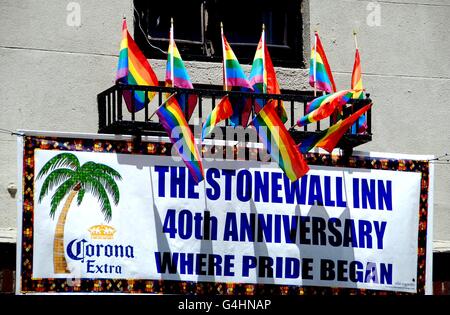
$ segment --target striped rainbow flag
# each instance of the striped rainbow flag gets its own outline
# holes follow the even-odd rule
[[[171,23],[170,35],[170,39],[168,51],[168,57],[166,65],[166,73],[165,80],[166,86],[173,87],[183,88],[188,89],[193,89],[193,86],[180,54],[177,48],[176,44],[174,40],[174,34],[173,23]],[[186,119],[188,122],[192,115],[198,99],[197,95],[193,94],[188,95],[179,93],[175,96],[177,99],[178,103],[181,107],[184,114],[185,112]]]
[[[355,54],[355,59],[352,74],[351,88],[356,91],[355,92],[352,98],[357,99],[363,99],[364,95],[364,92],[362,80],[362,75],[360,57],[359,50],[357,47]],[[364,133],[367,129],[367,119],[366,115],[362,115],[359,119],[357,124],[352,126],[352,134],[360,133]],[[358,125],[358,131],[356,129]]]
[[[301,153],[306,153],[310,150],[315,147],[320,147],[331,153],[338,143],[344,134],[350,127],[353,124],[368,110],[369,110],[372,104],[368,104],[349,116],[345,120],[340,120],[335,124],[325,130],[306,139],[298,146]]]
[[[300,118],[297,122],[297,126],[301,127],[311,123],[319,121],[330,116],[337,109],[341,112],[342,107],[349,101],[353,94],[353,90],[343,90],[332,94],[319,97],[314,100],[308,104],[307,111],[307,115]]]
[[[158,80],[148,61],[130,35],[127,29],[126,19],[124,19],[123,23],[118,66],[116,78],[116,82],[118,82],[130,85],[135,85],[158,86]],[[124,91],[123,95],[129,112],[136,112],[144,108],[145,96],[145,91],[134,91],[134,107],[133,109],[132,98],[133,96],[131,91]],[[149,102],[153,99],[155,92],[147,92],[148,102]]]
[[[315,32],[315,41],[311,51],[309,78],[310,85],[318,90],[323,91],[330,93],[336,92],[336,87],[330,67],[318,33],[319,32]]]
[[[363,97],[363,90],[362,75],[360,58],[359,49],[356,49],[355,56],[354,67],[353,65],[351,88],[356,91],[353,96],[352,98],[355,99],[362,99]]]
[[[327,94],[320,96],[316,98],[312,101],[307,104],[306,109],[306,113],[308,114],[317,109],[323,105],[334,101],[336,100],[343,103],[339,105],[345,105],[347,102],[349,98],[343,97],[348,93],[353,91],[351,90],[342,90],[344,91],[339,91],[331,94]]]
[[[224,90],[228,91],[235,90],[233,91],[251,92],[253,89],[242,69],[234,53],[224,35],[222,30],[223,65],[223,74]],[[231,126],[236,126],[241,125],[246,127],[251,111],[252,103],[250,98],[238,97],[229,97],[233,108],[233,113],[230,119]]]
[[[259,93],[276,94],[281,94],[274,67],[265,41],[265,31],[263,25],[263,30],[254,58],[250,75],[250,82],[255,92]],[[279,114],[281,119],[284,123],[287,121],[287,115],[282,101],[278,101],[276,106],[276,110]],[[256,99],[255,102],[256,107],[254,112],[258,113],[261,108],[266,104],[266,101],[262,99]]]
[[[277,114],[275,108],[275,101],[270,101],[260,111],[258,115],[253,119],[252,123],[256,129],[259,137],[274,161],[278,163],[280,167],[291,181],[294,181],[306,174],[309,170],[309,167],[283,123]]]
[[[176,148],[189,170],[191,175],[197,183],[203,180],[204,176],[204,172],[202,162],[194,137],[181,109],[175,97],[171,97],[162,105],[157,109],[156,113],[158,116],[163,127],[167,133],[172,143]]]
[[[224,96],[219,103],[214,109],[208,116],[203,126],[202,133],[202,140],[204,140],[207,135],[212,131],[217,124],[231,116],[233,112],[232,106],[228,96]]]

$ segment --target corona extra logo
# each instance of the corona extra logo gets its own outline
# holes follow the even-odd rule
[[[116,231],[116,229],[111,226],[100,224],[101,225],[96,225],[91,227],[88,229],[91,235],[92,240],[93,239],[113,239]]]

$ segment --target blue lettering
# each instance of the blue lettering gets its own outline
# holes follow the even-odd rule
[[[313,234],[312,232],[313,237],[312,241],[313,245],[326,245],[326,234],[325,230],[326,226],[326,223],[324,219],[320,217],[312,217],[312,228]]]
[[[244,255],[242,258],[242,276],[245,277],[249,277],[250,268],[251,269],[252,269],[256,268],[257,264],[257,260],[256,257],[252,256],[248,256]]]
[[[195,238],[199,240],[203,239],[202,238],[202,224],[203,218],[201,213],[195,213],[194,218],[195,229],[194,227],[195,234]],[[206,226],[206,223],[205,224]]]
[[[168,171],[168,166],[155,166],[154,169],[158,174],[158,196],[161,197],[165,197],[165,173],[169,172]]]
[[[205,270],[202,268],[206,266],[206,261],[205,261],[207,254],[199,253],[200,254],[196,254],[196,274],[199,275],[206,275],[206,270]]]
[[[275,277],[278,278],[282,278],[283,276],[283,258],[281,257],[276,257],[275,262],[276,266],[275,271]]]
[[[228,240],[234,241],[238,241],[237,229],[238,231],[237,225],[236,214],[231,212],[228,212],[226,216],[224,231],[224,241],[230,241]]]
[[[283,223],[285,235],[285,239],[286,243],[295,243],[297,237],[298,221],[298,216],[293,216],[283,215]]]
[[[251,196],[251,191],[252,177],[251,173],[247,170],[243,169],[237,175],[237,189],[236,193],[238,200],[242,202],[246,202],[250,200]]]
[[[231,200],[232,189],[231,186],[232,181],[232,177],[236,175],[236,171],[234,170],[223,169],[222,172],[222,174],[225,178],[225,200]]]
[[[343,188],[343,178],[341,177],[337,177],[336,180],[336,198],[337,196],[336,205],[338,207],[346,207],[347,205],[345,200],[343,200],[344,193]]]
[[[265,202],[269,202],[269,173],[267,172],[255,172],[255,179],[254,177],[255,185],[255,194],[254,198],[255,202],[259,202],[261,201]],[[262,176],[263,174],[264,178],[263,180]]]
[[[369,184],[367,179],[361,179],[361,191],[362,207],[363,209],[367,209],[369,203],[370,209],[376,209],[376,203],[375,199],[376,195],[376,191],[375,186],[376,184],[374,179],[370,179],[370,184]]]
[[[73,260],[81,260],[81,262],[84,262],[84,243],[88,242],[84,239],[76,243],[75,249],[75,253],[73,250],[73,244],[78,240],[76,239],[71,241],[70,241],[66,248],[66,251],[69,258]]]
[[[215,200],[219,199],[221,192],[219,183],[214,179],[220,177],[220,172],[218,169],[214,168],[209,168],[206,174],[206,179],[211,188],[206,188],[206,192],[207,198],[211,200]]]
[[[371,282],[375,283],[379,283],[378,275],[377,271],[376,264],[372,262],[368,262],[366,266],[365,279],[365,283]]]
[[[188,210],[181,210],[179,214],[178,229],[178,233],[181,239],[189,239],[192,235],[192,220],[193,220],[191,212]]]
[[[185,198],[185,193],[186,173],[186,169],[183,167],[170,167],[170,174],[171,178],[170,183],[170,194],[171,198]],[[178,189],[178,194],[177,192]]]
[[[180,253],[179,256],[180,274],[193,274],[193,272],[194,264],[193,266],[194,254],[192,253]]]
[[[387,222],[383,221],[380,224],[378,221],[374,221],[374,228],[377,238],[377,248],[379,249],[383,249],[383,240]]]
[[[354,208],[360,208],[360,204],[359,187],[359,179],[357,178],[353,178],[353,204]]]
[[[233,259],[234,261],[234,256],[232,255],[225,255],[224,258],[225,262],[224,269],[224,276],[234,276],[235,274],[233,270],[234,266]]]
[[[363,268],[363,264],[359,261],[351,261],[349,265],[349,277],[350,281],[357,283],[358,282],[362,282],[363,280],[363,274],[362,270]]]
[[[95,265],[93,263],[96,261],[94,260],[87,260],[87,273],[95,273],[94,269]]]
[[[107,257],[111,257],[113,253],[113,249],[112,245],[106,245],[105,248],[105,256]]]
[[[275,237],[274,235],[275,243],[281,243],[281,221],[282,217],[280,215],[276,215],[275,218],[275,226],[274,231]]]
[[[334,207],[335,205],[335,201],[331,199],[331,178],[330,176],[326,176],[324,177],[325,185],[325,206]]]
[[[344,226],[343,239],[343,246],[346,247],[350,247],[350,243],[353,248],[358,247],[355,228],[353,220],[349,219],[346,219],[345,222]]]
[[[263,238],[267,242],[272,242],[272,215],[270,214],[266,215],[262,214],[258,214],[258,242],[263,242]]]
[[[284,179],[285,193],[286,203],[291,204],[298,204],[305,205],[306,203],[306,190],[308,179],[308,175],[303,176],[303,177],[296,181],[292,182],[289,179],[285,174]]]
[[[193,176],[189,173],[188,180],[188,198],[193,199],[199,199],[199,194],[197,190],[198,186],[198,183],[195,181]]]
[[[130,245],[127,245],[125,248],[125,254],[127,258],[134,258],[134,247]]]
[[[386,210],[388,210],[392,211],[392,181],[388,180],[386,182],[386,188],[384,185],[384,181],[380,180],[378,182],[378,205],[380,210],[385,210],[384,206],[386,206]]]
[[[176,211],[173,209],[168,209],[168,210],[165,217],[162,230],[164,234],[165,233],[168,233],[170,237],[171,238],[175,238],[176,232],[177,234],[176,223]]]
[[[295,279],[299,277],[300,275],[300,263],[299,259],[287,257],[286,259],[285,266],[285,277],[288,278]]]
[[[387,284],[392,285],[392,277],[393,275],[392,264],[387,264],[381,263],[380,266],[380,279],[381,284]]]
[[[362,248],[372,248],[372,238],[371,234],[372,230],[372,226],[370,221],[363,220],[359,220],[359,247]]]
[[[89,244],[85,246],[85,252],[86,256],[91,257],[95,255],[95,247],[93,245]]]
[[[243,242],[247,241],[252,242],[254,241],[255,225],[255,215],[251,213],[248,217],[246,213],[241,213],[240,219],[240,241]]]
[[[275,203],[282,203],[283,201],[281,197],[278,194],[282,187],[279,181],[281,178],[283,174],[281,173],[274,173],[276,172],[272,173],[272,202]]]
[[[311,175],[310,178],[310,184],[308,202],[309,205],[315,205],[315,204],[319,205],[323,205],[323,199],[320,178],[318,175]]]
[[[307,223],[310,222],[310,217],[308,216],[300,216],[300,243],[303,244],[311,244],[311,241],[308,237],[307,239],[307,235],[310,231],[310,229],[308,225],[307,227]]]
[[[173,257],[170,252],[163,252],[161,258],[161,253],[159,252],[155,252],[155,256],[157,271],[159,273],[164,273],[168,272],[171,274],[176,274],[177,272],[178,253],[173,253]]]
[[[328,241],[330,245],[335,247],[340,246],[341,246],[342,242],[342,236],[340,232],[336,227],[341,227],[341,220],[337,218],[329,218],[328,223],[328,228],[329,232],[333,235],[328,235]]]

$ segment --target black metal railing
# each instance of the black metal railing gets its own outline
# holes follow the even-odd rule
[[[166,134],[155,114],[150,120],[149,117],[164,100],[163,93],[194,94],[198,96],[198,103],[189,123],[192,127],[192,122],[196,117],[201,121],[205,120],[209,110],[213,109],[221,98],[227,94],[231,97],[248,97],[254,105],[256,101],[260,99],[267,100],[271,99],[283,101],[288,117],[286,125],[297,144],[304,139],[327,128],[335,122],[337,115],[332,115],[329,119],[320,121],[300,128],[294,128],[297,120],[306,113],[306,104],[314,99],[312,91],[304,91],[282,90],[282,94],[266,94],[230,91],[223,91],[221,86],[196,84],[193,89],[185,89],[160,86],[144,86],[117,84],[97,95],[99,119],[99,133],[164,136]],[[367,132],[363,134],[352,134],[349,130],[336,146],[350,152],[355,147],[372,140],[371,119],[371,109],[367,113]],[[150,104],[146,92],[145,97],[144,108],[137,113],[128,111],[123,98],[124,91],[134,92],[139,91],[156,92],[154,99]],[[349,101],[354,106],[346,106],[343,111],[343,116],[345,117],[372,101],[366,95],[365,99]],[[221,128],[231,128],[228,119]],[[255,115],[253,105],[250,120]]]

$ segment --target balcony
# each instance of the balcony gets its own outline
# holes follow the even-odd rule
[[[315,133],[322,132],[335,122],[335,114],[327,119],[299,128],[294,126],[297,120],[304,115],[307,103],[314,99],[313,93],[309,91],[282,90],[281,95],[223,91],[222,86],[195,84],[193,89],[185,89],[165,87],[160,81],[160,86],[141,86],[117,84],[100,93],[97,97],[99,120],[99,133],[116,134],[127,134],[137,136],[138,140],[142,135],[161,136],[167,136],[156,115],[149,117],[163,101],[163,93],[194,94],[198,95],[198,103],[189,123],[192,128],[197,118],[203,122],[211,111],[224,95],[248,97],[254,103],[256,99],[271,99],[283,101],[288,117],[286,124],[296,144]],[[367,113],[367,134],[353,134],[348,131],[341,139],[337,146],[349,155],[353,152],[353,148],[372,140],[371,125],[371,109]],[[128,113],[123,97],[123,91],[154,91],[156,95],[150,104],[146,98],[145,108],[136,113]],[[363,100],[350,100],[354,106],[346,106],[343,111],[345,117],[367,104],[372,103],[368,94]],[[232,128],[227,121],[221,123],[219,127],[222,129],[224,136],[227,128]],[[250,119],[254,116],[253,110]]]

